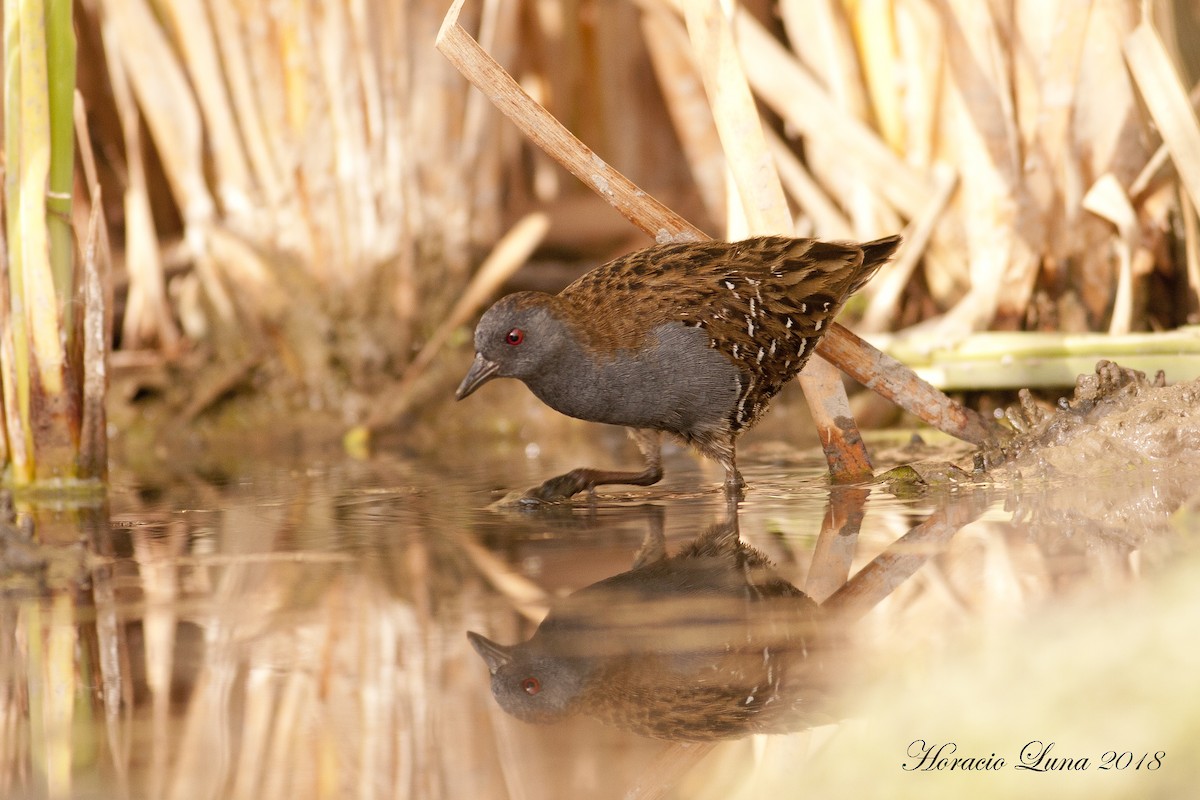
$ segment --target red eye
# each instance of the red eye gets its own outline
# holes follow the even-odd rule
[[[528,677],[522,680],[520,685],[523,691],[532,696],[538,694],[541,689],[540,681],[534,677]]]
[[[525,335],[523,330],[519,328],[514,328],[508,332],[505,338],[506,343],[514,346],[519,345],[523,342]]]

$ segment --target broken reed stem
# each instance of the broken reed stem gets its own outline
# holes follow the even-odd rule
[[[850,407],[847,393],[839,370],[822,356],[807,363],[798,378],[821,442],[831,477],[834,482],[843,483],[870,479],[873,475],[872,462]]]
[[[446,15],[437,38],[437,49],[473,84],[488,97],[530,139],[613,205],[622,215],[660,242],[698,241],[707,238],[700,230],[640,189],[587,148],[517,84],[457,22],[464,0],[456,0]],[[835,322],[816,351],[854,379],[944,432],[976,444],[987,440],[991,426],[982,417],[961,407],[903,365],[867,344]]]

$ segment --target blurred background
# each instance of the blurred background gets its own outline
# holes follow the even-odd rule
[[[167,399],[175,416],[200,417],[222,397],[269,388],[271,410],[328,411],[342,425],[394,422],[410,406],[401,399],[393,413],[375,407],[397,385],[503,233],[532,211],[549,215],[529,264],[508,285],[554,289],[599,262],[650,242],[527,141],[433,47],[445,2],[269,2],[261,4],[85,0],[75,4],[79,80],[111,254],[114,387],[121,400]],[[873,282],[854,309],[860,333],[902,331],[941,344],[984,331],[1109,332],[1165,331],[1196,321],[1200,265],[1194,212],[1198,143],[1194,114],[1178,106],[1200,75],[1198,5],[1188,2],[970,2],[963,0],[750,0],[736,9],[739,55],[759,105],[798,235],[865,239],[904,230],[909,242],[905,257]],[[611,164],[716,238],[746,234],[684,21],[665,0],[483,0],[464,4],[462,22],[531,95]],[[85,207],[89,194],[80,170],[75,199]]]

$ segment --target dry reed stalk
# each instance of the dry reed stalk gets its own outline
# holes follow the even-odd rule
[[[1170,152],[1165,142],[1160,144],[1131,183],[1128,192],[1131,197],[1139,198],[1151,188],[1152,184],[1164,178],[1167,172],[1174,173],[1174,163],[1171,159]],[[1200,83],[1195,83],[1188,94],[1188,99],[1194,112],[1200,102]]]
[[[216,35],[206,3],[196,0],[169,0],[161,5],[166,12],[163,18],[170,30],[173,44],[180,49],[180,57],[195,95],[196,104],[202,117],[205,135],[205,147],[213,158],[215,193],[223,207],[238,212],[244,211],[252,200],[244,194],[248,181],[249,167],[221,68]]]
[[[135,103],[135,88],[129,80],[132,73],[144,81],[154,81],[161,71],[152,65],[162,57],[163,43],[148,9],[138,2],[121,5],[121,13],[109,15],[102,27],[112,91],[116,103],[127,157],[128,181],[124,194],[125,234],[125,264],[130,277],[130,287],[122,334],[126,349],[136,349],[158,343],[169,352],[177,345],[178,333],[167,303],[163,271],[149,198],[141,143],[140,120]],[[165,71],[157,80],[167,85],[142,89],[152,104],[156,97],[180,95],[180,99],[170,102],[161,112],[198,137],[194,123],[189,129],[182,121],[188,119],[187,106],[176,108],[186,97],[183,77]],[[147,52],[160,56],[146,55],[141,62],[128,63],[120,54],[122,39],[138,40],[142,35],[148,37]],[[181,147],[187,137],[172,130],[170,138],[175,147]]]
[[[18,403],[14,402],[21,384],[18,377],[17,358],[18,335],[12,324],[12,307],[8,291],[0,291],[0,401],[0,411],[3,415],[5,435],[0,436],[0,463],[6,464],[11,463],[18,464],[29,463],[31,455],[27,449],[27,436],[13,436],[10,432],[24,431],[24,424]],[[7,235],[0,229],[0,285],[9,286],[11,272],[8,256]],[[5,202],[0,199],[0,212],[5,209]]]
[[[1125,56],[1131,72],[1175,166],[1183,186],[1188,192],[1194,206],[1200,205],[1200,125],[1168,54],[1156,30],[1144,19],[1125,41]]]
[[[694,241],[704,238],[704,234],[636,186],[587,147],[523,90],[480,46],[457,22],[465,0],[456,0],[447,13],[437,38],[437,48],[472,84],[482,88],[486,96],[533,142],[606,200],[621,214],[654,237],[660,243]]]
[[[307,396],[340,403],[345,384],[364,390],[378,382],[379,360],[403,366],[468,278],[474,251],[499,229],[500,197],[508,169],[487,102],[444,80],[451,67],[420,55],[442,14],[435,0],[400,5],[376,0],[349,3],[285,4],[266,16],[254,5],[167,0],[150,14],[145,0],[93,0],[116,85],[124,75],[129,90],[117,93],[124,120],[144,120],[184,226],[184,264],[190,268],[176,287],[189,335],[213,340],[218,358],[244,356],[243,341],[264,342]],[[127,333],[153,333],[171,321],[171,309],[146,300],[146,286],[164,278],[138,170],[137,141],[127,135],[126,159],[131,176],[129,268],[135,273],[125,324]],[[480,15],[487,36],[506,40],[515,27],[517,7],[489,0]],[[154,299],[167,295],[150,285]]]
[[[9,274],[4,287],[13,294],[5,318],[6,334],[13,339],[17,380],[28,385],[7,398],[23,397],[23,426],[11,429],[11,436],[25,435],[32,445],[29,400],[34,380],[42,385],[36,391],[52,398],[62,394],[65,356],[60,338],[58,306],[49,255],[51,238],[46,215],[46,190],[50,167],[50,126],[44,8],[41,2],[7,2],[4,15],[5,59],[5,119],[21,123],[5,125],[5,210]],[[17,470],[33,469],[33,464],[14,463]]]
[[[875,2],[860,5],[854,15],[838,0],[818,0],[814,3],[783,0],[780,4],[781,15],[789,40],[803,46],[793,48],[800,61],[827,90],[830,101],[841,114],[869,126],[872,119],[871,100],[887,97],[886,93],[873,91],[880,83],[876,72],[894,82],[896,73],[891,54],[894,38],[888,35],[892,23]],[[841,144],[812,139],[805,146],[806,163],[821,186],[827,186],[834,195],[845,200],[846,213],[852,221],[851,232],[837,233],[817,224],[822,236],[846,238],[872,238],[876,233],[896,230],[901,226],[895,214],[862,177],[845,168]],[[871,45],[865,46],[861,65],[854,40],[855,26],[860,38],[870,38]],[[880,113],[881,122],[895,116]],[[880,35],[871,38],[868,31],[877,31]],[[864,24],[854,26],[853,22],[861,20]]]
[[[1012,271],[1023,288],[1035,257],[1033,246],[1045,239],[1041,219],[1031,212],[1035,207],[1023,175],[1007,60],[999,25],[990,6],[958,0],[940,0],[936,5],[945,24],[948,74],[953,80],[946,98],[958,155],[963,204],[964,227],[969,257],[969,292],[948,311],[942,327],[947,333],[961,335],[986,326],[998,315],[1012,317],[1017,311],[1016,296],[1006,288],[1006,276]]]
[[[1189,289],[1187,299],[1186,312],[1190,323],[1197,323],[1200,309],[1200,226],[1197,221],[1197,208],[1192,203],[1186,190],[1180,186],[1178,194],[1184,225],[1185,255]]]
[[[933,170],[935,189],[924,212],[906,228],[904,236],[905,246],[892,263],[882,268],[881,273],[869,284],[865,293],[869,296],[869,304],[858,327],[865,332],[878,331],[888,328],[899,310],[903,292],[911,280],[919,262],[958,185],[958,174],[945,164],[936,164]]]
[[[90,210],[85,228],[81,223],[83,204],[77,204],[76,229],[83,229],[87,232],[80,242],[82,271],[81,291],[84,314],[80,329],[83,348],[80,438],[78,462],[82,473],[107,479],[107,416],[106,407],[110,343],[112,335],[112,257],[106,221],[103,216],[102,195],[82,97],[77,91],[74,96],[74,128],[86,186],[90,195]]]
[[[7,0],[3,17],[4,55],[4,157],[4,252],[0,270],[0,349],[4,411],[5,461],[0,464],[10,483],[20,489],[39,486],[55,487],[91,475],[79,475],[77,462],[78,394],[79,371],[74,308],[76,286],[71,226],[74,179],[74,142],[71,107],[75,75],[75,42],[70,3],[63,0]]]
[[[714,221],[723,219],[726,212],[726,175],[725,160],[710,108],[701,81],[697,80],[685,28],[673,15],[660,10],[648,9],[642,19],[642,30],[658,83],[690,167],[691,173],[709,218]]]
[[[737,46],[756,97],[780,114],[803,147],[806,168],[861,239],[878,233],[901,217],[912,224],[927,210],[937,163],[951,164],[959,174],[959,188],[927,231],[923,276],[934,302],[947,313],[937,323],[943,334],[964,335],[983,328],[1145,326],[1144,309],[1128,306],[1154,270],[1179,282],[1184,271],[1163,263],[1163,240],[1175,202],[1145,194],[1152,179],[1162,180],[1165,146],[1151,159],[1145,145],[1155,134],[1140,111],[1131,71],[1153,115],[1172,114],[1158,125],[1185,166],[1197,148],[1194,117],[1183,101],[1183,89],[1153,20],[1168,20],[1169,5],[1059,1],[997,5],[959,0],[875,0],[853,3],[781,0],[779,7],[791,53],[744,10],[735,10]],[[1118,179],[1141,222],[1129,268],[1121,267],[1121,234],[1085,212],[1087,191],[1107,173]],[[889,303],[925,293],[909,263],[887,289]],[[823,214],[813,232],[829,237],[838,216]],[[641,0],[647,15],[684,3]],[[873,308],[872,326],[888,324],[882,301]],[[1112,310],[1118,293],[1122,299],[1114,321]]]
[[[544,238],[549,229],[549,218],[544,212],[533,212],[520,220],[501,238],[473,276],[447,317],[442,321],[410,364],[402,379],[401,387],[408,385],[430,365],[454,330],[468,321],[520,267],[524,265]]]
[[[748,80],[759,98],[806,137],[841,151],[846,167],[907,218],[916,215],[929,192],[928,182],[892,152],[885,142],[865,124],[841,111],[813,75],[751,16],[742,9],[735,13],[736,42]],[[861,230],[857,236],[869,235]]]
[[[695,58],[708,98],[729,173],[732,177],[748,227],[747,235],[771,235],[792,230],[793,224],[773,159],[769,153],[755,103],[739,60],[731,27],[720,4],[714,0],[710,2],[690,2],[684,6],[684,17]]]
[[[1137,217],[1131,202],[1115,177],[1110,172],[1095,182],[1083,199],[1082,207],[1112,223],[1117,230],[1119,237],[1115,243],[1119,261],[1118,279],[1114,299],[1109,333],[1115,335],[1127,334],[1131,331],[1133,319],[1133,251],[1137,244]]]
[[[829,197],[783,140],[768,128],[766,133],[784,188],[811,222],[812,229],[809,234],[821,231],[822,236],[838,239],[853,239],[853,228],[850,222]]]

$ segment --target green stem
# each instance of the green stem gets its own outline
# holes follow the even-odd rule
[[[47,204],[51,267],[59,308],[61,329],[73,336],[72,312],[75,283],[73,277],[72,197],[74,178],[74,138],[73,105],[76,80],[76,44],[72,16],[73,0],[46,0],[46,41],[51,155],[49,171]]]

